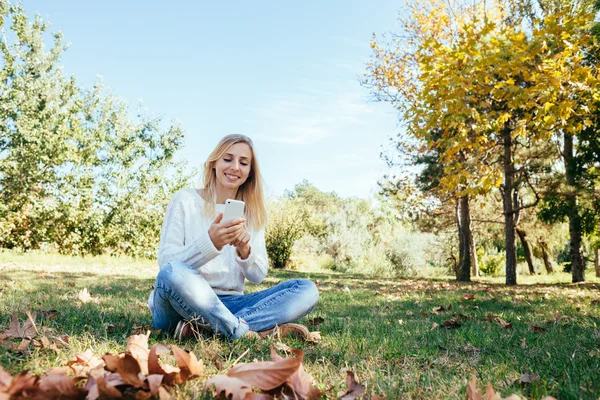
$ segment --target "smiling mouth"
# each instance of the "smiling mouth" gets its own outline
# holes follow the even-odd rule
[[[239,179],[240,177],[234,175],[226,174],[227,173],[223,174],[231,181],[234,181]]]

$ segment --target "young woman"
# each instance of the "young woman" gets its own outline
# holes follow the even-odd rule
[[[268,264],[264,235],[266,217],[261,176],[252,141],[244,135],[228,135],[219,142],[204,164],[203,185],[202,189],[183,189],[174,195],[167,209],[162,228],[158,256],[160,270],[156,279],[155,288],[149,298],[154,328],[169,332],[174,331],[177,337],[190,336],[197,326],[207,326],[231,340],[246,336],[264,336],[278,325],[281,334],[289,333],[306,334],[306,328],[298,324],[287,324],[311,313],[320,295],[314,283],[308,280],[292,280],[283,282],[269,289],[249,294],[243,294],[245,278],[254,283],[261,283],[267,274]],[[226,199],[237,199],[245,202],[245,218],[221,222]]]

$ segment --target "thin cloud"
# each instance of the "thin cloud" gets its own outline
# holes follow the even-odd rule
[[[307,92],[284,96],[274,96],[274,102],[252,110],[258,123],[263,126],[262,131],[254,135],[259,139],[272,142],[308,145],[320,142],[325,139],[342,135],[348,128],[366,124],[368,115],[372,113],[369,104],[361,98],[360,94],[351,91],[337,92],[315,89],[313,93]]]

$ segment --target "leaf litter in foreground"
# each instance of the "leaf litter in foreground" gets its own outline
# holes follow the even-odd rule
[[[172,398],[165,387],[184,383],[188,380],[202,375],[202,361],[198,361],[195,355],[174,345],[168,346],[155,344],[151,350],[148,350],[148,334],[133,336],[127,340],[128,350],[117,354],[105,354],[102,361],[94,355],[90,349],[78,354],[63,367],[52,369],[43,376],[29,375],[27,370],[13,377],[0,367],[0,400],[12,398],[33,398],[37,400],[56,399],[82,399],[90,400],[128,397],[139,399],[158,398],[164,400]],[[157,352],[159,346],[169,348],[174,354],[178,367],[159,364]],[[87,380],[85,386],[77,385],[78,381]],[[68,376],[67,372],[73,372],[77,377]]]

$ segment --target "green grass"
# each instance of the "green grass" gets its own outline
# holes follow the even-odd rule
[[[369,395],[376,394],[385,398],[464,398],[468,380],[475,374],[481,388],[489,381],[503,397],[515,392],[526,398],[541,398],[547,394],[561,399],[600,398],[600,284],[596,277],[586,284],[570,284],[568,275],[519,277],[520,287],[505,287],[500,278],[482,279],[470,284],[458,284],[449,279],[380,279],[376,277],[325,272],[272,271],[263,285],[247,285],[247,291],[263,289],[285,279],[304,277],[317,281],[321,294],[320,303],[308,319],[321,316],[325,321],[316,329],[322,331],[323,341],[315,345],[285,338],[285,344],[305,351],[305,367],[321,389],[329,389],[326,397],[335,398],[345,390],[345,369],[351,369],[365,386]],[[52,329],[47,335],[67,334],[71,344],[56,351],[31,347],[22,353],[9,349],[10,341],[0,344],[0,364],[13,375],[27,368],[37,374],[65,364],[74,355],[89,348],[98,356],[123,351],[134,326],[149,326],[152,321],[145,302],[157,271],[156,263],[122,258],[81,258],[0,252],[0,326],[7,327],[11,314],[16,311],[23,320],[25,310],[40,311],[57,310],[56,319],[38,322],[38,326]],[[152,333],[149,342],[176,343],[204,360],[206,377],[186,384],[175,391],[179,398],[197,397],[210,398],[201,389],[207,376],[224,373],[240,355],[240,362],[269,359],[269,348],[275,339],[260,341],[245,339],[231,343],[215,338],[181,342]],[[538,373],[540,382],[522,386],[518,383],[521,373]],[[100,303],[81,303],[76,296],[85,287]],[[490,312],[513,324],[511,329],[502,329],[498,323],[485,320]],[[443,329],[441,324],[454,316],[461,320],[462,326],[455,329]],[[475,300],[469,301],[460,298],[465,293],[475,294]],[[530,325],[542,326],[547,332],[535,333]],[[439,306],[451,309],[436,314],[432,310]],[[555,322],[555,312],[568,317]]]

